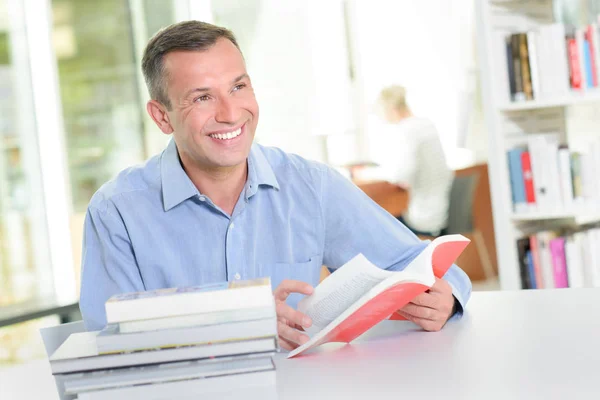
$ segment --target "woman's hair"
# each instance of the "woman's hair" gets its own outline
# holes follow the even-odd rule
[[[384,88],[380,93],[379,99],[382,104],[387,107],[391,107],[399,111],[407,110],[406,95],[406,89],[399,85],[393,85]]]

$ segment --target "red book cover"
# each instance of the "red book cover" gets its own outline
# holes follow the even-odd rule
[[[579,58],[577,43],[574,37],[567,37],[567,47],[570,76],[571,87],[575,89],[582,89],[582,79]]]
[[[535,192],[534,188],[533,175],[531,165],[531,160],[529,151],[526,151],[521,154],[521,160],[522,168],[525,190],[526,199],[528,204],[535,204]]]
[[[330,342],[349,343],[383,320],[394,314],[418,295],[429,289],[435,282],[436,277],[441,278],[468,244],[470,240],[461,235],[448,235],[434,239],[403,271],[386,271],[370,263],[361,253],[325,279],[314,291],[312,295],[301,300],[297,309],[312,318],[314,324],[306,332],[312,337],[308,342],[289,353],[288,358],[293,357],[311,348]]]

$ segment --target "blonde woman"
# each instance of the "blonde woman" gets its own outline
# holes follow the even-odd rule
[[[443,233],[447,225],[450,187],[453,179],[453,173],[448,167],[437,129],[430,120],[413,115],[406,101],[406,91],[404,87],[395,85],[384,88],[380,93],[379,102],[382,117],[389,125],[385,132],[376,133],[373,138],[374,146],[372,147],[374,160],[380,164],[384,179],[410,190],[410,201],[408,209],[398,219],[417,235],[426,236],[438,236]]]

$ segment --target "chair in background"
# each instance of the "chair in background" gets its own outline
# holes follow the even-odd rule
[[[83,321],[77,321],[52,327],[44,328],[40,329],[40,332],[48,359],[71,334],[86,331]],[[60,399],[63,400],[69,399],[70,398],[64,395],[64,383],[59,379],[55,378],[56,386]]]
[[[480,174],[474,173],[469,175],[455,176],[451,187],[449,203],[447,234],[461,234],[472,237],[472,240],[476,247],[479,257],[485,278],[489,279],[495,276],[493,265],[482,233],[474,226],[473,219],[473,207],[475,190]]]

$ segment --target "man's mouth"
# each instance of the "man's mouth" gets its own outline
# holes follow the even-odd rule
[[[230,140],[235,138],[239,136],[242,132],[242,130],[243,126],[233,131],[222,133],[216,133],[208,135],[210,137],[214,139],[225,140]]]

